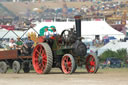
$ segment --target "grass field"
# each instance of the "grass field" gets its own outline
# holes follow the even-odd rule
[[[128,68],[106,68],[104,69],[99,69],[97,73],[112,73],[115,72],[113,73],[124,72],[128,72]],[[78,68],[76,71],[76,73],[81,73],[79,72],[83,73],[87,73],[87,70],[83,68]],[[62,73],[60,69],[58,68],[53,68],[50,73],[60,73],[61,74]],[[13,73],[13,70],[12,69],[8,69],[7,73]],[[32,72],[33,73],[37,73],[33,70],[31,70],[30,73]],[[22,73],[23,73],[23,70],[19,71]]]

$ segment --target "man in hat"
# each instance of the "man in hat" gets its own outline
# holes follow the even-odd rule
[[[22,42],[20,37],[17,38],[16,47],[17,49],[21,49],[23,45],[23,42]]]
[[[52,25],[52,26],[49,27],[52,28],[48,30],[51,31],[51,35],[55,37],[57,35],[56,28],[56,27]]]

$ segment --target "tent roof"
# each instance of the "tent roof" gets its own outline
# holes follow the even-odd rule
[[[116,51],[120,49],[127,49],[127,53],[128,51],[127,47],[128,49],[128,42],[121,42],[113,41],[111,42],[110,42],[104,46],[99,49],[98,50],[98,56],[99,56],[105,51],[109,49],[109,50]]]
[[[83,24],[81,24],[82,32],[81,30],[82,36],[91,35],[114,35],[112,36],[116,35],[120,35],[124,36],[124,34],[114,29],[104,21],[84,21],[80,22]],[[38,30],[36,31],[39,32],[39,31],[42,27],[46,26],[51,27],[49,26],[54,25],[56,28],[58,33],[60,33],[65,29],[73,28],[75,26],[75,22],[40,22],[42,23],[38,24],[37,25],[34,29]]]
[[[82,29],[82,35],[122,35],[124,34],[114,29],[104,21],[85,21],[87,22],[82,22],[82,27],[81,25]]]

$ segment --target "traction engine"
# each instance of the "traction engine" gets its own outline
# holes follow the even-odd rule
[[[61,69],[63,73],[68,74],[74,73],[77,67],[77,66],[81,66],[84,65],[88,72],[91,73],[96,73],[98,69],[98,60],[95,54],[88,54],[87,52],[87,48],[85,44],[82,41],[83,38],[81,36],[81,16],[77,15],[76,17],[75,15],[75,21],[76,27],[68,30],[63,30],[61,34],[62,35],[58,35],[52,39],[43,39],[43,42],[41,42],[35,46],[34,51],[33,49],[33,53],[32,60],[33,66],[36,72],[40,74],[46,74],[50,72],[51,68],[55,68],[56,67]]]

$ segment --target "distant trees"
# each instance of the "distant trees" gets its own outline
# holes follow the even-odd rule
[[[100,57],[100,61],[105,61],[107,58],[112,57],[117,58],[124,62],[126,62],[127,56],[128,56],[127,49],[120,49],[116,51],[109,50],[105,51]]]

